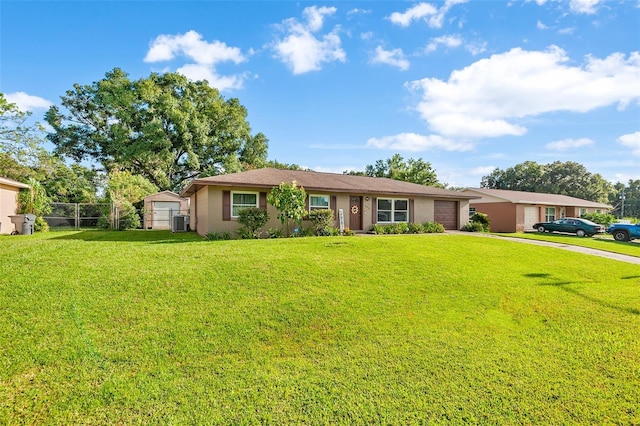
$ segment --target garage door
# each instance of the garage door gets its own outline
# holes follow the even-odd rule
[[[171,229],[171,217],[180,214],[180,202],[173,202],[155,201],[153,204],[152,219],[153,217],[153,229]]]
[[[446,229],[450,230],[454,230],[458,229],[458,205],[457,201],[444,201],[436,200],[434,206],[434,220],[437,222],[442,224]]]
[[[538,220],[538,207],[532,206],[524,206],[524,231],[529,231],[533,230],[533,225],[540,220]]]

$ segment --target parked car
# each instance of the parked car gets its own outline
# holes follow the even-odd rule
[[[615,223],[607,228],[606,233],[611,234],[616,241],[630,241],[634,239],[640,239],[640,223],[635,224]]]
[[[540,232],[552,232],[575,233],[578,237],[591,236],[605,232],[605,227],[588,220],[580,218],[563,218],[550,222],[543,222],[534,224],[533,228]]]

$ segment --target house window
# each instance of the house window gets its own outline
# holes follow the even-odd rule
[[[231,197],[232,201],[231,206],[231,216],[235,218],[238,217],[238,213],[243,209],[253,207],[258,208],[258,193],[232,192]]]
[[[330,209],[330,199],[328,195],[310,195],[309,200],[309,211],[321,209]]]
[[[552,208],[547,207],[545,210],[545,221],[548,222],[554,221],[556,218],[555,213],[556,215],[556,211],[555,207],[550,207]]]
[[[579,217],[582,217],[583,215],[588,213],[588,210],[585,208],[580,208],[579,211]]]
[[[471,218],[476,212],[476,208],[474,207],[469,207],[469,218]]]
[[[401,222],[408,222],[409,216],[408,207],[409,209],[409,203],[407,199],[383,199],[379,198],[377,201],[377,221],[390,223]]]

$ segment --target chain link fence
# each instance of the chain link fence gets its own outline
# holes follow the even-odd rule
[[[107,203],[51,203],[51,212],[43,217],[51,230],[107,229],[120,229],[122,225],[128,228],[131,224],[139,229],[163,229],[168,230],[172,229],[172,220],[175,215],[189,215],[189,210],[159,208],[150,210],[138,209],[131,211],[123,211],[116,208],[113,204]],[[131,215],[138,217],[132,220]]]
[[[51,212],[47,215],[43,217],[49,226],[51,230],[87,229],[110,228],[115,228],[116,209],[113,204],[105,203],[51,203]]]

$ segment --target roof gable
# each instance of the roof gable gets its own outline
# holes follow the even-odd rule
[[[145,197],[144,198],[145,201],[156,200],[161,200],[174,199],[177,201],[185,201],[185,198],[184,198],[177,194],[171,191],[167,190],[154,194],[149,195]]]
[[[265,188],[269,189],[278,185],[283,182],[290,182],[295,181],[300,186],[304,187],[306,191],[322,191],[340,193],[354,193],[407,196],[424,196],[445,198],[466,199],[476,198],[476,196],[453,191],[385,178],[305,171],[275,169],[270,167],[243,172],[209,177],[195,180],[182,192],[181,196],[189,196],[204,186]]]

